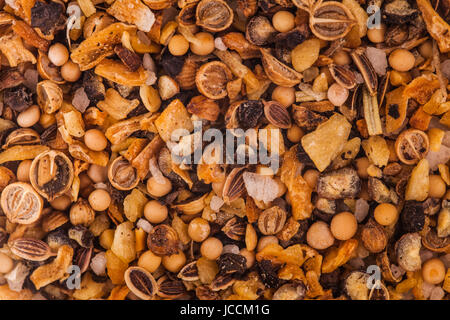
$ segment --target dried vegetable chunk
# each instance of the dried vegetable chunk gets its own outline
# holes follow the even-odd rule
[[[129,32],[133,30],[133,27],[122,23],[116,23],[110,25],[104,29],[95,33],[90,37],[82,42],[71,54],[71,58],[73,62],[77,63],[82,71],[92,68],[101,62],[104,58],[113,54],[114,52],[114,46],[121,43],[122,34],[125,32]]]
[[[302,137],[301,143],[304,149],[316,166],[319,171],[323,172],[339,153],[342,149],[347,141],[350,131],[351,126],[344,116],[335,113],[330,119],[318,126],[316,130]]]
[[[297,220],[301,220],[309,218],[311,215],[313,208],[311,201],[311,196],[312,190],[311,188],[301,175],[301,171],[304,166],[296,158],[296,150],[293,146],[289,151],[285,153],[281,169],[281,180],[286,186],[289,194],[292,200],[293,212],[292,210],[293,217]]]

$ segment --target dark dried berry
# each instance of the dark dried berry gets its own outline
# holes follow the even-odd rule
[[[164,70],[169,76],[174,77],[180,73],[183,67],[186,58],[185,54],[184,56],[175,56],[170,53],[169,50],[164,50],[162,54],[160,59],[160,63]]]
[[[239,106],[237,111],[238,119],[239,124],[241,128],[245,130],[251,128],[255,128],[258,123],[264,112],[264,108],[262,102],[258,100],[249,100],[244,102]]]
[[[83,84],[84,90],[89,99],[91,103],[91,104],[95,104],[105,98],[105,87],[100,78],[91,71],[88,71],[83,73]]]
[[[57,2],[51,1],[46,2],[40,1],[36,1],[35,5],[31,9],[31,26],[34,28],[39,28],[44,35],[50,35],[57,27],[62,17],[64,9],[63,5]]]
[[[124,190],[119,190],[115,188],[109,183],[108,184],[108,191],[111,196],[112,200],[118,203],[123,203],[123,202],[128,194],[130,193],[130,191]]]
[[[129,118],[141,115],[148,112],[148,111],[142,103],[140,103],[137,107],[128,113],[127,117]],[[144,131],[148,133],[150,132],[148,131]]]
[[[23,83],[25,79],[24,78],[20,72],[14,69],[9,69],[1,72],[0,77],[0,90],[4,90],[5,89],[14,87],[19,85]]]
[[[239,254],[227,253],[220,255],[218,261],[219,273],[223,275],[224,274],[232,274],[236,273],[238,274],[242,274],[245,272],[246,268],[246,262],[247,262],[245,257]]]
[[[142,61],[139,55],[129,50],[121,45],[117,45],[114,47],[114,51],[124,64],[133,72],[139,69],[139,68],[142,64]]]
[[[4,91],[3,100],[4,105],[16,111],[20,112],[25,110],[32,105],[33,102],[32,95],[24,85],[21,85],[16,87],[7,89]]]
[[[275,41],[276,47],[282,47],[287,49],[290,50],[294,49],[298,44],[300,44],[308,38],[310,33],[306,24],[303,24],[288,32],[276,34]]]
[[[211,184],[206,184],[202,181],[194,181],[191,191],[195,193],[199,193],[203,194],[208,193],[211,191]]]
[[[423,229],[425,222],[425,217],[423,205],[421,202],[413,201],[406,201],[403,210],[401,214],[401,221],[403,229],[407,233],[412,233],[421,231]]]
[[[292,61],[291,50],[282,45],[276,45],[273,52],[275,57],[282,62],[289,65],[290,63],[291,65]]]
[[[320,277],[320,283],[324,289],[330,289],[337,290],[339,286],[340,278],[340,271],[341,270],[337,269],[330,273],[323,273]]]
[[[279,268],[274,266],[271,262],[270,260],[262,260],[262,261],[258,263],[258,267],[260,276],[262,281],[265,285],[266,287],[271,288],[277,288],[280,284],[280,279],[279,279],[277,274]]]

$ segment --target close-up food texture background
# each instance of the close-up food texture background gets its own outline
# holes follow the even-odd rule
[[[450,296],[450,82],[450,0],[127,0],[0,0],[0,300],[17,300],[192,300],[448,300]],[[234,142],[225,162],[217,155],[230,147],[229,139],[206,157],[212,139],[194,140],[212,128]],[[277,160],[275,167],[261,160],[237,162],[238,148],[248,161],[253,153],[264,150]],[[277,138],[278,144],[268,143],[264,137]],[[186,134],[173,138],[180,130]]]

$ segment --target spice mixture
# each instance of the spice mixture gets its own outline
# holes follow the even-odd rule
[[[0,205],[0,299],[147,299],[251,299],[277,300],[328,299],[379,300],[420,299],[450,299],[450,94],[450,0],[439,0],[141,0],[0,0]],[[214,130],[235,142],[225,162],[217,155],[228,148],[205,139],[195,144],[198,133]],[[253,155],[255,138],[260,150],[265,150],[276,163],[235,161],[242,150],[246,161]]]

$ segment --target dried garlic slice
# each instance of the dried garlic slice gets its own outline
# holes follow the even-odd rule
[[[188,112],[183,104],[179,99],[174,99],[167,107],[155,121],[156,127],[162,139],[167,142],[171,140],[171,136],[174,131],[178,129],[184,129],[190,132],[194,129],[193,124],[191,120]]]
[[[409,200],[424,201],[428,197],[429,187],[429,165],[428,160],[422,158],[412,172],[407,185],[405,195],[405,200]]]
[[[37,61],[34,55],[28,50],[24,46],[21,37],[14,33],[10,33],[5,35],[0,38],[0,49],[1,53],[5,56],[9,63],[10,67],[17,67],[21,63],[30,62],[34,65]]]
[[[139,105],[139,99],[128,100],[122,97],[116,90],[110,88],[106,91],[105,100],[101,101],[97,105],[97,107],[106,112],[113,118],[116,120],[120,120],[126,118],[129,113]]]

